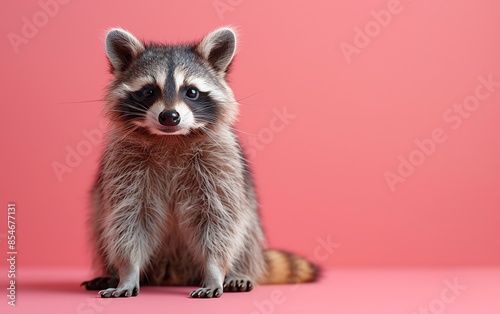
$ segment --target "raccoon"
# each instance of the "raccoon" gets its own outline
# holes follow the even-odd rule
[[[195,44],[170,45],[142,42],[124,29],[111,29],[105,37],[106,50],[113,78],[107,89],[104,111],[110,124],[105,140],[105,147],[92,191],[90,223],[94,255],[94,266],[101,276],[82,283],[88,290],[98,290],[101,297],[128,297],[137,295],[141,285],[179,285],[202,286],[189,294],[194,298],[220,297],[225,292],[244,292],[252,290],[256,284],[296,283],[313,281],[317,276],[317,266],[304,259],[285,252],[265,249],[265,240],[258,213],[258,205],[251,174],[232,126],[238,114],[238,104],[226,80],[226,76],[236,51],[236,34],[232,28],[224,27],[211,32]]]

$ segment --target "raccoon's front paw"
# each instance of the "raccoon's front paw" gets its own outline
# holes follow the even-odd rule
[[[222,295],[223,291],[222,287],[218,286],[220,287],[206,287],[197,289],[194,291],[190,293],[190,296],[194,298],[218,298]]]
[[[137,286],[123,286],[125,287],[114,288],[110,288],[103,290],[99,291],[99,295],[103,298],[111,298],[126,297],[137,296],[139,292],[139,287]]]
[[[119,280],[117,277],[98,277],[91,280],[83,282],[80,286],[85,286],[86,290],[103,290],[109,288],[115,288],[118,286]]]
[[[224,282],[223,289],[224,292],[247,292],[251,291],[254,287],[253,283],[249,280],[248,279],[244,279],[226,278]]]

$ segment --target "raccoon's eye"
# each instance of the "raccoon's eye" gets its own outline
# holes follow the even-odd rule
[[[149,87],[143,87],[145,88],[141,89],[141,96],[145,99],[149,98],[154,96],[154,88],[147,86]]]
[[[192,87],[189,87],[186,91],[186,97],[192,100],[196,100],[199,96],[199,91],[196,89]]]
[[[153,98],[155,95],[156,91],[156,87],[155,86],[151,86],[147,85],[149,86],[144,86],[144,87],[137,91],[132,93],[133,98],[137,101],[143,101],[153,99]]]

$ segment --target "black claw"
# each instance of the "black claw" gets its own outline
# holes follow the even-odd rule
[[[214,292],[213,296],[218,298],[219,297],[221,296],[220,288],[217,288]]]
[[[253,290],[253,285],[249,280],[247,283],[247,289],[246,291],[248,292],[252,290]]]

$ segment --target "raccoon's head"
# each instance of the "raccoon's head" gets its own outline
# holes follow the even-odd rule
[[[212,32],[199,42],[191,45],[175,45],[147,44],[139,40],[127,31],[120,29],[111,29],[106,36],[106,49],[112,73],[114,77],[108,89],[106,112],[113,123],[159,136],[185,135],[195,132],[207,131],[222,125],[230,125],[235,121],[238,108],[234,96],[225,79],[228,68],[232,61],[236,47],[236,35],[232,29],[225,27]]]

